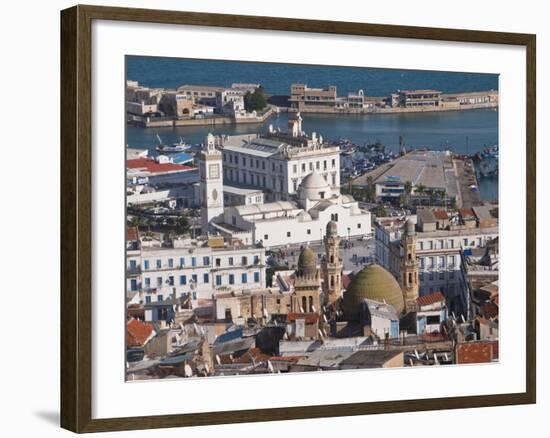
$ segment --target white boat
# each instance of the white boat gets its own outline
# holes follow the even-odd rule
[[[169,146],[163,144],[161,139],[159,135],[157,133],[157,138],[159,142],[159,143],[156,147],[156,151],[163,153],[171,153],[182,152],[187,150],[191,148],[192,147],[188,144],[180,137],[180,141]]]

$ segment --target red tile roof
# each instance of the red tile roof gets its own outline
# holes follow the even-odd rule
[[[138,228],[136,227],[128,227],[127,230],[127,241],[136,241],[139,239]]]
[[[448,213],[442,210],[434,210],[432,212],[435,218],[440,220],[444,220],[448,219]]]
[[[473,210],[470,208],[461,208],[463,209],[459,209],[459,211],[460,215],[464,218],[473,219],[475,219],[475,216]]]
[[[128,169],[145,170],[151,173],[160,173],[173,172],[184,171],[193,169],[192,167],[184,165],[171,163],[157,163],[154,159],[148,158],[137,158],[135,159],[131,159],[126,161],[126,166]]]
[[[484,304],[481,308],[482,315],[486,318],[491,319],[498,317],[499,313],[499,307],[495,303],[491,302]]]
[[[493,357],[493,342],[468,342],[464,343],[458,344],[456,348],[456,364],[488,363],[492,361]]]
[[[438,302],[445,301],[445,299],[442,293],[438,291],[439,292],[437,292],[422,296],[417,297],[417,302],[420,306],[424,306],[433,304]]]
[[[127,324],[126,341],[127,347],[142,347],[150,337],[153,332],[153,326],[149,324],[136,319],[131,319]]]
[[[294,321],[297,319],[305,319],[306,324],[310,324],[318,322],[319,316],[317,313],[301,313],[293,312],[288,314],[288,318],[287,316],[288,321]]]

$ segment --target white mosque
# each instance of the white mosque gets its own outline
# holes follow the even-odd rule
[[[306,243],[323,240],[327,225],[331,221],[336,222],[338,235],[347,238],[356,238],[362,236],[372,236],[371,215],[369,211],[361,209],[352,196],[341,194],[337,186],[331,186],[323,176],[314,169],[302,179],[296,194],[289,196],[289,200],[247,205],[223,207],[223,197],[218,195],[223,192],[222,154],[215,148],[224,147],[210,133],[204,143],[204,148],[199,158],[201,206],[201,215],[203,219],[203,233],[216,232],[225,236],[239,239],[246,244],[262,244],[266,249]]]

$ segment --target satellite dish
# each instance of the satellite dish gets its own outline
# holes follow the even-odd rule
[[[184,369],[185,378],[186,377],[191,377],[193,376],[193,372],[191,366],[189,364],[185,364]]]

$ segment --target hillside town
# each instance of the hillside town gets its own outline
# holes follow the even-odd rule
[[[479,162],[489,158],[455,154],[452,150],[402,149],[397,153],[387,153],[382,145],[359,146],[342,139],[327,139],[320,133],[304,131],[300,93],[307,96],[308,90],[294,85],[286,130],[270,127],[255,134],[207,134],[200,145],[165,145],[160,138],[154,155],[147,149],[127,147],[126,200],[127,225],[126,254],[126,379],[136,380],[375,368],[430,366],[495,362],[499,357],[499,264],[498,201],[483,201],[479,194]],[[137,82],[128,81],[127,92],[129,122],[141,123],[150,118],[198,121],[213,116],[247,119],[264,117],[272,109],[247,112],[244,100],[258,89],[258,84],[234,84],[229,88],[181,86],[174,94],[141,88]],[[424,92],[422,96],[398,93],[394,105],[407,105],[411,100],[442,103],[440,94]],[[346,98],[365,107],[365,97],[360,93]]]

